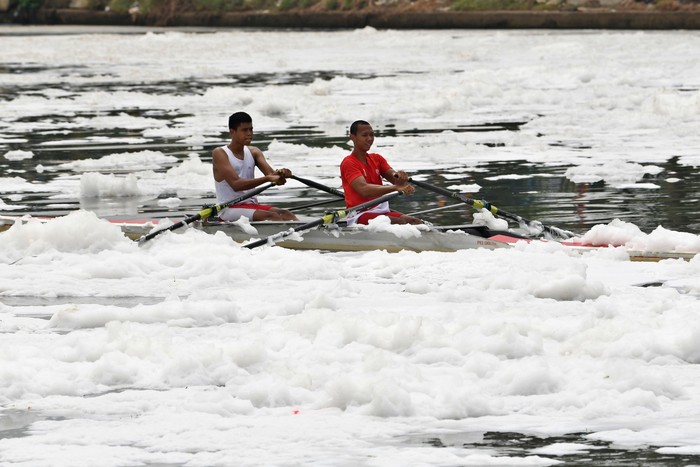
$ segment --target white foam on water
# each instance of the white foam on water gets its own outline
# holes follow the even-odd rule
[[[416,435],[507,432],[544,436],[585,432],[587,438],[639,450],[648,446],[668,455],[697,454],[700,435],[700,326],[697,319],[700,259],[631,263],[625,249],[700,252],[699,236],[658,227],[649,234],[622,220],[595,227],[581,237],[585,243],[626,246],[580,253],[555,242],[519,243],[509,249],[414,253],[289,251],[275,246],[248,250],[221,233],[210,235],[189,227],[165,233],[139,247],[112,224],[81,209],[49,222],[28,218],[0,234],[0,428],[17,426],[17,436],[0,439],[1,463],[10,466],[138,465],[143,464],[246,465],[552,465],[591,446],[559,443],[518,455],[456,444],[440,448],[409,440]],[[30,64],[39,71],[0,74],[0,86],[27,86],[35,90],[3,101],[1,152],[28,151],[19,135],[32,131],[56,131],[53,148],[70,144],[62,130],[125,129],[135,145],[164,135],[194,146],[225,143],[225,117],[236,109],[253,114],[257,131],[312,127],[340,137],[357,117],[409,132],[378,138],[374,150],[386,155],[397,170],[430,170],[443,175],[483,171],[486,163],[514,161],[569,167],[568,178],[647,190],[662,182],[644,182],[644,175],[677,181],[657,168],[673,156],[684,166],[698,166],[699,36],[692,31],[389,31],[369,28],[343,31],[214,31],[204,34],[166,30],[144,34],[3,35],[0,64]],[[179,193],[212,196],[211,165],[202,151],[176,161],[158,150],[121,150],[100,158],[67,160],[72,173],[44,183],[30,183],[30,174],[0,176],[3,209],[30,193],[49,192],[55,204],[72,195],[86,201],[115,197],[180,199]],[[266,154],[273,164],[333,187],[340,186],[338,165],[351,146],[320,148],[300,142],[271,141]],[[332,72],[333,76],[302,84],[233,85],[226,73],[252,77],[272,70],[277,74]],[[523,122],[519,131],[409,133],[412,128],[455,128],[487,122]],[[205,83],[198,92],[148,92],[164,80]],[[420,228],[375,221],[368,228],[413,236]],[[232,47],[247,54],[230,70]],[[484,210],[475,217],[491,226],[498,220]],[[130,116],[124,108],[148,109],[150,117]],[[102,85],[123,86],[116,92],[104,92]],[[348,61],[348,44],[372,44],[355,48]],[[36,171],[45,174],[52,168],[37,164]]]

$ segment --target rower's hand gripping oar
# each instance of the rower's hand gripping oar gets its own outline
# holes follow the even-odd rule
[[[476,200],[467,197],[457,192],[454,192],[425,182],[409,178],[409,181],[415,185],[433,192],[444,195],[467,204],[478,210],[482,209],[486,209],[494,215],[502,217],[513,221],[521,225],[526,225],[530,228],[546,232],[555,238],[565,239],[575,237],[574,233],[557,227],[545,225],[538,221],[532,221],[515,214],[504,211],[496,207],[485,201]]]
[[[233,200],[216,205],[208,206],[196,214],[180,221],[164,229],[158,230],[141,237],[138,241],[139,247],[147,241],[167,231],[171,231],[199,220],[204,220],[217,214],[223,209],[241,202],[254,196],[271,187],[277,185],[272,182],[258,187]]]
[[[339,220],[349,217],[355,213],[382,203],[396,197],[405,194],[401,191],[396,191],[384,195],[380,197],[355,206],[350,211],[340,210],[333,210],[329,211],[322,217],[292,229],[277,233],[262,239],[244,245],[245,248],[252,249],[267,244],[273,244],[297,232],[302,232],[311,230],[322,225],[326,225],[337,222]]]

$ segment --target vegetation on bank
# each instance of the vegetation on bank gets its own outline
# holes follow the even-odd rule
[[[378,9],[396,11],[428,12],[433,11],[518,11],[574,10],[584,8],[612,7],[618,10],[657,10],[662,11],[675,10],[700,9],[700,0],[9,0],[9,13],[14,12],[15,18],[19,14],[26,17],[41,9],[78,9],[129,14],[134,20],[141,15],[161,19],[184,13],[218,14],[228,12],[247,12],[254,11],[279,12],[294,11],[335,12],[369,11]]]

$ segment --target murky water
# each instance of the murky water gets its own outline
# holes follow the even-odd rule
[[[643,180],[657,184],[660,188],[651,190],[617,189],[605,183],[573,183],[563,175],[568,166],[544,166],[525,161],[509,161],[483,165],[483,171],[463,174],[462,178],[449,180],[452,185],[479,184],[483,189],[474,197],[486,200],[505,211],[577,232],[582,232],[599,223],[606,223],[616,218],[631,222],[648,232],[661,225],[669,229],[700,233],[700,172],[692,167],[677,164],[677,157],[660,164],[664,170],[659,177],[648,176]],[[109,144],[109,140],[137,136],[121,130],[92,132],[87,136],[83,130],[61,134],[62,141],[81,140],[88,136],[101,142],[49,147],[44,143],[56,139],[50,130],[39,130],[16,135],[30,141],[20,146],[36,153],[33,159],[11,162],[0,159],[0,169],[16,172],[31,182],[41,184],[70,174],[66,171],[58,170],[36,172],[36,165],[52,166],[73,160],[99,157],[116,152],[138,151],[150,148],[183,159],[193,150],[182,143],[165,139],[141,144]],[[183,197],[180,207],[169,209],[159,206],[156,199],[123,198],[101,199],[62,199],[59,204],[42,191],[23,196],[21,202],[28,208],[11,212],[38,215],[61,215],[79,208],[90,210],[104,217],[155,218],[184,216],[199,211],[203,205],[213,202],[213,198]],[[462,223],[471,220],[471,207],[419,189],[412,197],[393,201],[394,208],[407,213],[416,213],[434,223]],[[322,214],[325,210],[341,206],[341,202],[332,202],[334,196],[296,184],[294,190],[285,190],[285,200],[275,201],[273,192],[268,193],[273,203],[310,215]],[[344,136],[328,137],[317,127],[278,132],[256,133],[255,144],[265,151],[269,143],[274,140],[320,147],[343,146],[347,140]],[[518,131],[517,125],[505,122],[501,125],[489,124],[477,129],[463,128],[446,128],[429,130],[476,131]],[[426,182],[444,186],[446,181],[437,173],[424,173]],[[204,162],[210,162],[213,146],[195,150]],[[329,204],[297,210],[299,206],[328,199]],[[505,175],[533,175],[539,176],[518,179],[498,177]],[[669,176],[680,178],[683,182],[667,183],[662,179]],[[145,110],[133,115],[154,117],[152,112]],[[392,130],[383,130],[386,135],[397,134]],[[382,137],[383,131],[379,128],[378,137]],[[222,133],[222,143],[228,136]],[[433,210],[448,205],[447,209]]]
[[[484,171],[466,174],[460,179],[451,179],[450,184],[458,185],[478,183],[483,188],[474,198],[485,199],[505,211],[577,232],[585,231],[595,224],[606,223],[616,218],[631,222],[648,232],[661,225],[669,229],[700,233],[700,205],[698,197],[700,190],[700,170],[678,164],[675,157],[663,164],[663,177],[672,176],[683,179],[678,183],[667,183],[657,177],[644,178],[658,185],[659,189],[649,190],[616,189],[605,183],[573,183],[564,176],[567,166],[543,166],[524,161],[499,162],[483,165]],[[31,160],[9,162],[0,160],[0,169],[16,171],[33,183],[47,183],[54,179],[67,176],[69,172],[58,170],[39,173],[34,170],[37,164],[51,166],[77,159],[95,158],[104,153],[153,149],[183,159],[193,150],[179,143],[165,140],[133,145],[79,143],[75,145],[48,148],[40,145],[48,139],[40,131],[22,135],[35,155]],[[155,218],[184,216],[199,211],[203,205],[214,201],[199,197],[183,198],[180,206],[171,210],[158,205],[158,199],[119,198],[107,199],[62,199],[60,204],[50,198],[48,193],[38,192],[23,196],[22,202],[27,208],[11,212],[38,215],[61,215],[79,208],[91,210],[105,217],[140,217]],[[447,204],[454,207],[418,214],[434,223],[459,223],[471,221],[471,207],[419,189],[412,197],[393,201],[394,208],[407,213],[424,212]],[[281,206],[294,208],[318,201],[329,200],[330,204],[295,211],[311,215],[321,214],[328,209],[341,206],[331,195],[304,186],[285,191],[285,202],[276,202],[274,193],[268,192],[272,202]],[[307,145],[328,147],[344,145],[346,138],[315,137],[322,131],[309,128],[302,130],[257,134],[255,143],[264,151],[273,139],[286,142],[304,141]],[[445,180],[437,173],[425,173],[425,180],[436,185],[445,185]],[[122,130],[89,135],[118,139],[126,136]],[[210,162],[212,146],[197,151],[203,161]],[[82,139],[87,135],[81,132],[62,136],[63,140]],[[517,179],[497,178],[503,175],[533,175],[541,176]]]
[[[680,163],[672,155],[665,163],[656,163],[664,169],[659,176],[648,176],[643,180],[659,185],[654,189],[618,189],[604,182],[575,184],[564,176],[568,166],[538,164],[523,160],[481,164],[479,171],[462,173],[461,178],[450,177],[449,185],[479,184],[482,188],[477,195],[503,210],[577,232],[584,232],[592,226],[618,218],[635,224],[647,233],[660,225],[670,229],[700,234],[700,170]],[[193,151],[205,162],[210,162],[211,149],[227,141],[227,134],[222,131],[219,143],[195,147],[171,138],[150,137],[144,143],[124,144],[127,139],[143,139],[142,131],[117,128],[87,130],[70,126],[73,119],[125,113],[132,116],[163,120],[167,124],[193,115],[149,108],[130,107],[111,111],[86,109],[43,116],[41,120],[17,120],[17,125],[2,129],[3,144],[0,154],[16,149],[30,150],[36,155],[28,160],[10,161],[0,157],[0,172],[5,176],[19,175],[39,187],[35,193],[2,192],[2,198],[10,201],[15,194],[26,208],[0,213],[45,216],[63,215],[80,208],[93,211],[102,217],[119,218],[177,218],[192,215],[214,199],[181,195],[182,204],[175,208],[163,207],[153,198],[53,198],[54,192],[42,191],[40,186],[68,177],[79,177],[76,173],[64,169],[37,171],[36,166],[54,167],[59,164],[81,159],[96,159],[109,154],[150,149],[184,160]],[[430,446],[436,449],[455,447],[471,450],[488,450],[505,456],[522,457],[538,455],[555,459],[568,465],[655,466],[700,465],[700,456],[664,455],[656,452],[654,447],[630,450],[588,438],[585,433],[573,433],[554,438],[544,438],[518,433],[487,432],[444,435],[420,433],[396,442]],[[361,78],[366,76],[321,71],[300,73],[224,74],[217,80],[166,80],[144,83],[110,80],[108,70],[99,83],[75,85],[69,81],[58,83],[52,88],[69,96],[92,90],[106,92],[139,91],[154,95],[203,94],[208,87],[221,82],[242,87],[256,87],[311,83],[315,80],[342,76]],[[471,221],[472,208],[418,189],[414,196],[393,200],[392,208],[422,217],[434,223],[454,224]],[[326,148],[346,145],[346,135],[329,135],[326,128],[308,126],[256,133],[254,144],[266,151],[273,140]],[[323,192],[294,183],[284,194],[268,193],[271,203],[310,215],[320,215],[328,209],[341,206],[342,202]],[[445,131],[490,133],[519,132],[523,121],[484,121],[467,125],[404,129],[376,125],[377,136],[417,136]],[[32,422],[51,419],[43,414],[18,411],[6,414],[0,421],[0,439],[25,436]],[[89,67],[48,68],[24,63],[0,65],[0,74],[36,75],[46,72],[77,76],[92,76],[96,71]],[[42,95],[46,90],[44,85],[19,84],[0,88],[0,102],[23,96]],[[2,302],[10,306],[57,304],[62,300],[5,296]],[[570,455],[545,455],[537,451],[557,444],[575,444],[583,447]],[[125,306],[138,303],[148,303],[148,299],[134,297],[125,299],[107,298],[104,303]],[[421,172],[427,182],[442,186],[447,184],[438,172]],[[327,200],[328,204],[296,210],[300,205]],[[484,138],[484,148],[498,143]],[[669,177],[681,179],[676,183],[666,182]],[[529,176],[522,178],[499,178],[506,176]],[[72,296],[69,303],[82,303]],[[338,153],[338,162],[346,154]],[[48,319],[49,314],[37,317]]]
[[[557,461],[559,466],[589,465],[619,467],[690,467],[700,465],[700,456],[687,454],[666,454],[658,452],[658,448],[651,446],[645,449],[631,449],[615,445],[609,442],[596,439],[587,433],[570,433],[557,436],[541,436],[510,432],[488,432],[442,433],[438,434],[422,433],[401,437],[395,441],[401,444],[427,446],[437,449],[449,448],[460,449],[473,454],[487,452],[504,458],[513,458],[513,464],[498,463],[503,466],[528,464],[525,458],[538,457]],[[33,423],[40,421],[57,421],[71,418],[50,416],[39,411],[23,410],[9,410],[4,412],[0,422],[0,439],[16,438],[28,436],[28,431]],[[180,463],[148,463],[150,467],[180,466],[185,465]],[[104,394],[94,394],[89,397],[97,397]]]
[[[700,455],[671,455],[659,453],[652,445],[647,450],[629,449],[592,438],[586,433],[571,433],[553,437],[545,437],[505,432],[468,432],[466,433],[454,433],[430,436],[422,435],[410,438],[409,442],[425,444],[439,448],[452,447],[493,451],[505,456],[523,457],[535,455],[553,458],[565,465],[590,465],[624,467],[640,466],[651,467],[684,467],[700,465]],[[561,446],[574,447],[567,455],[562,452]],[[552,451],[556,451],[559,446],[559,454],[552,456]]]
[[[606,183],[574,183],[565,177],[566,165],[555,166],[515,160],[481,165],[479,172],[464,173],[461,179],[450,178],[450,185],[478,184],[483,188],[474,196],[485,199],[502,210],[577,232],[587,231],[591,226],[618,218],[635,224],[647,233],[660,225],[669,229],[700,233],[700,169],[677,163],[678,158],[670,155],[657,176],[647,175],[643,181],[657,184],[656,189],[620,189]],[[0,156],[0,170],[5,176],[18,175],[33,183],[44,184],[74,174],[59,170],[36,171],[38,163],[50,168],[64,162],[88,158],[95,159],[108,154],[151,149],[183,159],[191,152],[197,152],[203,161],[210,162],[211,149],[229,139],[225,131],[216,145],[192,147],[174,138],[143,137],[141,129],[109,128],[87,129],[71,125],[73,120],[124,114],[163,121],[165,127],[191,115],[160,109],[132,105],[112,110],[84,108],[42,116],[41,120],[21,119],[1,130],[4,143],[0,145],[0,153],[15,149],[30,150],[36,155],[30,160],[8,161]],[[315,81],[341,77],[357,79],[374,77],[355,73],[318,70],[305,72],[225,73],[216,78],[138,82],[127,82],[115,76],[112,80],[109,65],[59,65],[53,67],[32,63],[7,63],[0,66],[0,74],[34,77],[54,75],[71,77],[51,85],[51,93],[61,93],[66,99],[93,91],[112,93],[124,91],[143,92],[152,95],[202,95],[210,86],[221,85],[255,88],[294,85],[307,85]],[[60,215],[79,208],[91,210],[104,217],[129,218],[175,218],[196,212],[214,199],[180,196],[183,204],[171,209],[159,205],[156,199],[123,198],[104,199],[51,199],[50,193],[39,191],[30,194],[22,193],[21,202],[26,208],[9,212],[11,214]],[[395,200],[392,204],[395,209],[420,215],[433,223],[462,223],[471,221],[471,207],[464,205],[438,210],[431,209],[456,203],[419,189],[413,197]],[[272,140],[304,144],[311,147],[346,147],[347,139],[344,134],[328,135],[327,128],[293,127],[278,131],[256,133],[254,144],[265,150]],[[443,131],[491,133],[518,132],[525,121],[492,121],[486,120],[466,125],[401,129],[376,125],[377,135],[414,137]],[[266,193],[274,204],[291,208],[326,199],[332,202],[332,196],[294,183],[294,190],[285,190],[284,199],[276,200],[273,191]],[[0,87],[0,102],[14,99],[18,96],[42,96],[48,91],[44,79],[28,79],[15,85]],[[314,215],[341,204],[331,203],[297,212]],[[439,173],[423,173],[427,181],[437,185],[446,185]],[[490,143],[487,136],[481,143],[484,147],[502,144],[497,137]],[[75,84],[76,79],[93,78],[99,74],[100,78]],[[128,139],[146,141],[136,144],[125,144]],[[498,178],[505,175],[530,176],[521,178]],[[10,199],[17,193],[4,192],[4,199]],[[674,183],[666,182],[669,177],[682,180]],[[338,162],[346,154],[338,153]]]

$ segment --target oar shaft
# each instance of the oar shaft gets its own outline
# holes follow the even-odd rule
[[[336,189],[308,179],[293,175],[290,177],[306,185],[334,195],[340,197],[344,197],[344,192],[340,190]]]
[[[276,242],[291,235],[296,232],[312,229],[313,228],[325,224],[325,216],[315,220],[292,229],[287,230],[253,242],[244,245],[245,248],[251,249],[270,243],[274,244]]]
[[[406,215],[413,216],[439,211],[446,210],[462,206],[463,203],[453,203],[455,204],[451,204],[430,209],[419,211],[409,213]]]
[[[411,177],[410,182],[420,187],[436,193],[441,194],[460,201],[471,206],[475,209],[487,209],[493,214],[513,221],[519,224],[526,224],[532,227],[536,226],[541,228],[550,234],[558,237],[567,238],[575,236],[573,232],[551,226],[544,225],[539,222],[531,221],[520,216],[500,209],[486,202],[472,199],[455,192],[422,181],[414,180]]]
[[[176,223],[166,228],[154,231],[142,237],[138,241],[138,245],[143,245],[146,241],[150,240],[163,233],[167,231],[171,231],[179,228],[201,219],[201,212],[195,215],[191,216]]]
[[[288,208],[289,211],[296,211],[302,209],[319,206],[327,204],[336,203],[340,202],[338,200],[334,198],[335,199],[317,201],[317,202],[296,206]]]
[[[380,197],[355,206],[348,212],[344,210],[334,210],[330,211],[320,218],[292,229],[277,233],[262,239],[244,245],[245,248],[252,249],[267,244],[272,244],[285,238],[297,232],[307,231],[322,225],[327,225],[337,220],[345,218],[352,215],[357,212],[377,205],[394,198],[403,194],[403,191],[396,191],[384,195]]]
[[[353,206],[348,212],[348,216],[352,215],[357,212],[367,209],[380,204],[386,201],[388,201],[396,197],[404,194],[404,191],[393,191],[382,196],[371,200],[361,204]]]
[[[206,208],[194,215],[180,221],[166,228],[158,230],[141,237],[138,241],[139,245],[141,245],[147,241],[167,231],[171,231],[197,221],[206,219],[219,212],[225,208],[239,203],[254,196],[275,185],[274,183],[267,183],[269,184],[262,185],[250,191],[239,197],[227,202],[212,206]]]
[[[235,199],[215,206],[217,214],[219,212],[223,209],[233,205],[238,204],[247,199],[251,198],[272,187],[277,185],[274,183],[270,182],[247,192],[243,195]],[[207,217],[210,217],[213,213],[210,213]],[[206,219],[206,217],[202,218]]]
[[[480,209],[484,207],[484,203],[464,196],[459,193],[448,190],[431,184],[410,178],[409,177],[409,182],[415,185],[420,187],[457,200],[472,206],[476,209]]]

